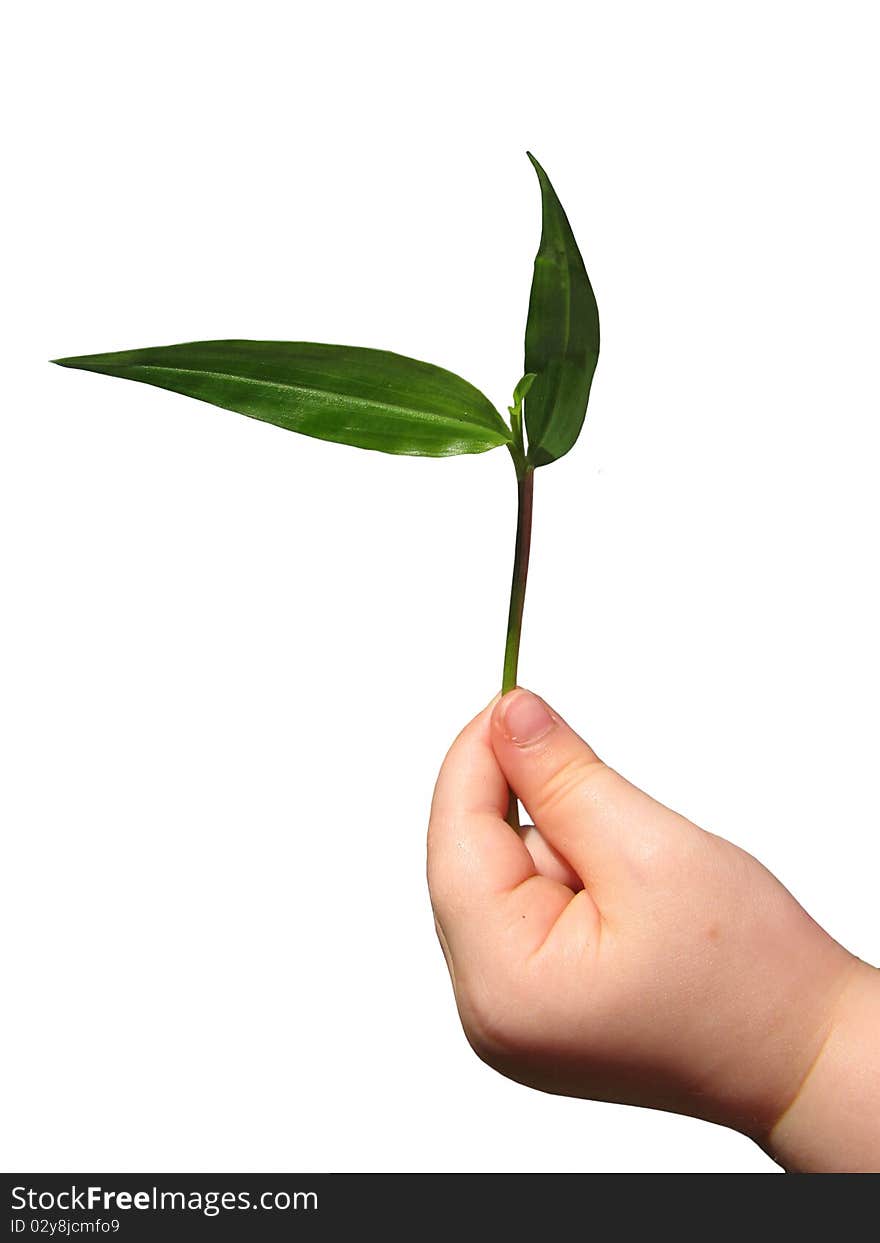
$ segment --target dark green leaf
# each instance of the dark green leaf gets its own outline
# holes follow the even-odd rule
[[[54,360],[61,365],[130,379],[169,389],[309,436],[390,453],[437,457],[482,452],[510,442],[511,432],[486,397],[466,381],[444,369],[389,352],[328,344],[230,340],[201,342]]]
[[[528,459],[534,466],[544,465],[565,455],[575,443],[582,427],[599,352],[599,319],[595,298],[579,249],[564,211],[547,176],[536,159],[528,153],[540,183],[542,199],[542,235],[534,267],[525,340],[525,372],[538,374],[525,400],[525,419],[529,442]]]

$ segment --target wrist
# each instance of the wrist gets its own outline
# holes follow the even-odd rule
[[[785,1169],[795,1172],[880,1172],[880,1055],[877,1050],[880,1033],[880,971],[856,959],[833,1013],[828,1031],[819,1052],[795,1096],[770,1131],[763,1146]]]

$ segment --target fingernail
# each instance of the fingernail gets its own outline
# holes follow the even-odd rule
[[[500,723],[504,734],[518,746],[527,746],[537,741],[545,735],[554,724],[554,719],[544,702],[529,691],[517,689],[502,700]]]

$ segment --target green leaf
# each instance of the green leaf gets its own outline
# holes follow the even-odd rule
[[[390,352],[327,344],[232,340],[200,342],[59,359],[59,365],[125,378],[169,389],[312,437],[390,453],[436,457],[483,452],[510,442],[512,433],[488,399],[465,380],[444,369]]]
[[[513,406],[507,408],[512,413],[520,411],[524,400],[537,377],[535,373],[526,373],[520,380],[515,387],[513,395]]]
[[[567,218],[552,185],[537,160],[528,153],[537,174],[542,194],[542,235],[534,267],[525,339],[525,372],[538,374],[525,400],[525,419],[529,443],[528,460],[537,467],[562,457],[576,442],[584,421],[592,380],[599,354],[599,316],[594,294],[579,250]]]

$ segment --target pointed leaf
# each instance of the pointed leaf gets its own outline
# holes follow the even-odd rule
[[[575,443],[582,427],[599,352],[599,318],[594,294],[569,222],[551,184],[537,160],[529,153],[540,184],[542,199],[542,235],[534,267],[525,340],[525,372],[538,374],[525,400],[525,419],[529,442],[528,459],[534,466],[544,465],[565,455]]]
[[[529,391],[537,377],[535,373],[526,373],[520,380],[515,387],[513,395],[513,408],[520,409]]]
[[[439,367],[385,351],[326,344],[233,340],[200,342],[54,360],[61,365],[125,378],[169,389],[312,437],[390,453],[437,457],[485,451],[510,442],[511,432],[487,398],[462,378]]]

